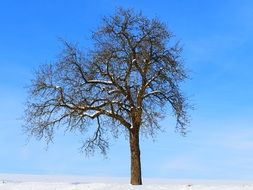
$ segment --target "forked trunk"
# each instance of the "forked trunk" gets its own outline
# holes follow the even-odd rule
[[[131,160],[131,182],[129,182],[133,185],[142,185],[141,168],[140,152],[139,141],[139,130],[132,130],[134,129],[130,130],[130,142]]]

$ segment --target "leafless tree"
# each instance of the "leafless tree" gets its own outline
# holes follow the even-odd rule
[[[120,130],[126,131],[129,137],[131,156],[131,184],[136,185],[142,184],[139,139],[140,132],[153,136],[160,129],[159,120],[170,113],[174,115],[177,123],[176,127],[182,134],[186,134],[186,126],[188,122],[186,110],[187,106],[185,99],[180,90],[180,82],[184,80],[186,76],[181,59],[181,48],[174,41],[173,35],[169,32],[165,24],[158,19],[148,19],[140,13],[119,8],[114,15],[103,18],[102,25],[91,35],[95,46],[88,52],[83,52],[75,45],[64,41],[64,51],[54,63],[41,66],[37,71],[29,88],[29,92],[25,115],[25,128],[29,134],[40,139],[44,137],[48,143],[52,140],[55,129],[62,126],[71,131],[77,129],[88,135],[81,148],[87,153],[92,153],[98,148],[104,155],[109,145],[106,133],[111,131],[116,138]]]

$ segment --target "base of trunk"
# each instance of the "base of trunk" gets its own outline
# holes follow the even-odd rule
[[[142,185],[142,179],[138,179],[137,181],[135,180],[132,181],[131,179],[131,183],[130,181],[131,185]]]

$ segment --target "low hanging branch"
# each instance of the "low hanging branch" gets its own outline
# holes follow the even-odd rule
[[[75,45],[64,41],[64,49],[58,60],[51,64],[41,66],[36,73],[29,90],[29,94],[25,113],[26,129],[28,133],[40,139],[44,137],[48,142],[52,140],[54,132],[57,127],[65,127],[70,130],[78,129],[82,132],[87,132],[90,128],[94,133],[84,141],[82,148],[87,154],[93,153],[95,149],[99,149],[102,154],[106,154],[109,144],[105,135],[107,131],[117,131],[121,129],[128,131],[131,149],[131,184],[142,184],[139,139],[140,131],[153,136],[160,127],[159,120],[173,111],[177,124],[177,128],[182,134],[186,134],[186,126],[188,119],[186,112],[187,105],[185,99],[180,90],[180,82],[187,78],[180,59],[181,48],[177,44],[172,44],[172,35],[167,29],[165,24],[156,19],[148,19],[140,13],[136,13],[131,10],[118,9],[115,15],[103,18],[103,23],[92,36],[94,43],[94,49],[86,54],[78,49]]]

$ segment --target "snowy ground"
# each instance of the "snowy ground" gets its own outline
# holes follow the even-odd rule
[[[133,186],[129,185],[127,179],[123,178],[100,178],[82,177],[46,176],[39,176],[17,175],[0,174],[0,190],[253,190],[253,182],[234,182],[196,181],[192,181],[192,183],[184,181],[158,180],[144,180],[144,185],[140,186]]]

